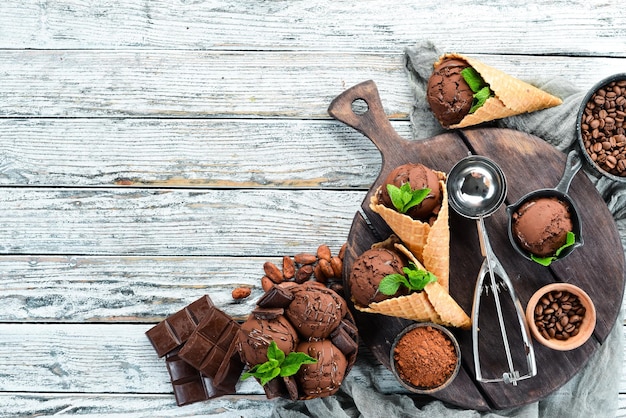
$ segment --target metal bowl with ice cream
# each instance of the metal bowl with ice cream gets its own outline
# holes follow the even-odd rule
[[[572,180],[583,164],[579,153],[574,149],[568,155],[564,173],[558,185],[553,189],[540,189],[529,193],[522,197],[518,202],[507,207],[508,221],[508,236],[513,247],[525,258],[547,266],[553,261],[562,259],[573,252],[575,248],[583,245],[582,224],[576,205],[568,194],[568,190]]]

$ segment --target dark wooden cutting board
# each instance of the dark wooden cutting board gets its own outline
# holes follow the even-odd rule
[[[495,161],[504,171],[508,185],[507,201],[495,214],[485,220],[492,247],[511,279],[524,308],[534,292],[545,284],[560,281],[576,284],[588,293],[594,302],[597,312],[597,322],[593,337],[581,347],[567,352],[554,351],[534,342],[538,373],[535,377],[519,382],[517,386],[503,383],[476,383],[474,375],[471,331],[453,330],[461,346],[463,366],[458,376],[449,387],[435,394],[436,398],[461,407],[482,410],[510,408],[539,400],[563,385],[581,369],[607,336],[616,322],[624,289],[624,255],[616,226],[602,198],[584,173],[580,171],[572,181],[569,193],[579,208],[585,244],[565,259],[554,262],[548,269],[523,258],[511,247],[507,235],[505,205],[514,203],[525,194],[536,189],[555,187],[562,175],[566,156],[539,138],[518,131],[492,128],[477,128],[450,132],[423,140],[409,141],[399,136],[387,119],[374,82],[367,81],[349,89],[336,98],[329,107],[330,115],[363,133],[376,145],[383,157],[381,172],[362,203],[363,212],[356,214],[349,234],[343,276],[347,282],[353,261],[374,243],[386,239],[392,232],[382,219],[369,209],[370,197],[392,169],[404,163],[417,162],[447,173],[457,161],[470,154],[484,155]],[[466,219],[450,210],[450,293],[466,312],[470,315],[476,279],[482,260],[475,221]],[[362,340],[385,366],[390,367],[390,348],[396,335],[412,321],[381,315],[358,312],[349,301],[357,323]],[[501,356],[503,348],[494,309],[483,301],[480,314],[481,334],[480,347],[483,375],[489,377],[506,371]],[[505,308],[507,323],[515,331],[513,310]],[[352,106],[357,99],[367,103],[367,109],[355,112]],[[512,349],[519,351],[521,340],[513,338]],[[345,289],[349,300],[349,287],[346,282]],[[515,357],[518,361],[524,358],[521,354]]]

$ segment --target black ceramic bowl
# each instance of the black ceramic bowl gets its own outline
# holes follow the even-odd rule
[[[507,227],[509,239],[512,245],[518,253],[528,260],[532,260],[531,255],[526,249],[522,248],[515,236],[513,229],[513,214],[523,205],[530,200],[538,198],[551,197],[555,197],[566,204],[569,208],[570,215],[572,222],[572,231],[575,236],[575,244],[563,249],[555,260],[560,260],[566,257],[570,254],[578,247],[583,246],[582,227],[582,223],[576,206],[574,202],[567,193],[554,189],[540,189],[529,193],[523,197],[516,203],[507,207],[508,226]]]
[[[582,230],[582,224],[578,210],[573,200],[568,194],[569,187],[573,179],[582,166],[582,160],[580,154],[577,150],[571,150],[567,157],[563,174],[561,179],[554,189],[540,189],[529,193],[522,197],[518,202],[507,207],[508,227],[507,227],[509,239],[512,245],[521,255],[527,259],[532,260],[531,254],[520,245],[513,231],[514,221],[514,214],[526,203],[534,199],[543,198],[555,198],[565,204],[568,208],[572,225],[572,231],[575,236],[575,241],[573,245],[565,248],[561,251],[556,259],[559,260],[564,258],[573,252],[575,248],[583,245]]]
[[[578,112],[576,124],[577,134],[577,140],[583,156],[587,165],[593,169],[597,174],[608,177],[613,180],[626,183],[626,170],[624,170],[624,177],[617,172],[610,172],[596,163],[585,147],[585,140],[583,137],[583,124],[588,125],[586,118],[585,110],[588,102],[592,99],[593,95],[599,90],[613,82],[622,81],[626,81],[626,73],[619,73],[610,76],[600,81],[593,86],[584,97]]]

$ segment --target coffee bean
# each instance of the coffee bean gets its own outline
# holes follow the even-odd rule
[[[585,149],[590,157],[598,166],[601,170],[617,176],[626,176],[626,153],[614,148],[626,146],[619,144],[625,140],[615,137],[624,133],[624,122],[626,114],[626,84],[623,80],[609,83],[596,91],[585,106],[581,126],[582,139]]]
[[[578,334],[584,315],[584,310],[578,297],[566,291],[556,291],[548,293],[541,298],[534,311],[534,322],[539,332],[544,338],[549,339],[565,340]]]

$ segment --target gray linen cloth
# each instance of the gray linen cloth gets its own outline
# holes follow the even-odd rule
[[[592,357],[582,371],[562,387],[540,401],[514,409],[495,411],[489,413],[460,409],[437,400],[432,401],[418,408],[409,396],[400,394],[392,395],[382,394],[376,384],[376,376],[380,371],[356,377],[349,374],[338,393],[333,397],[296,402],[277,400],[272,416],[281,418],[324,417],[391,417],[456,417],[460,418],[473,417],[615,417],[618,406],[618,395],[622,364],[623,348],[621,315],[606,341]],[[565,153],[575,145],[575,124],[577,112],[585,93],[579,90],[563,79],[533,80],[524,80],[550,93],[563,99],[563,104],[557,107],[528,114],[511,117],[495,122],[493,126],[515,129],[536,135]],[[433,64],[442,53],[431,42],[424,42],[405,50],[405,65],[415,99],[411,114],[413,136],[415,140],[431,137],[444,132],[429,109],[425,99],[426,85],[432,71]],[[623,248],[626,242],[626,188],[606,178],[587,173],[606,202],[617,223]],[[376,370],[381,365],[370,365]],[[367,368],[367,363],[360,362]]]

